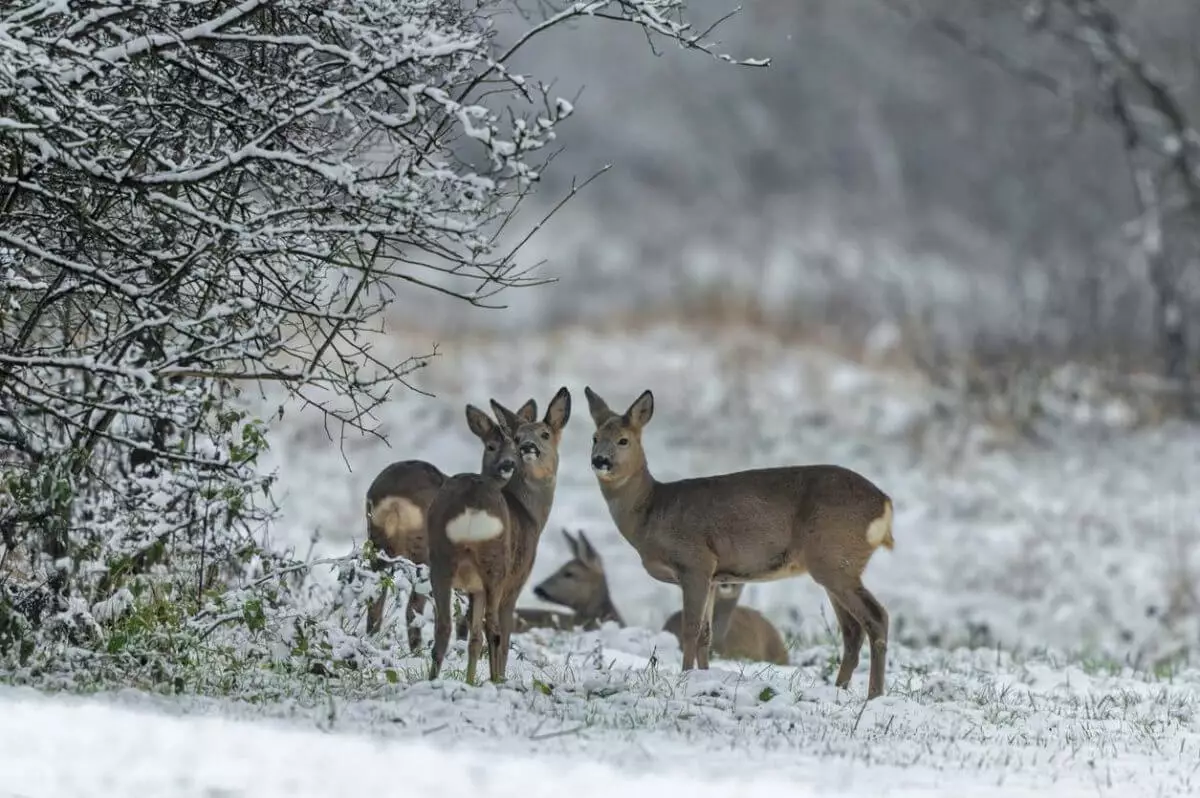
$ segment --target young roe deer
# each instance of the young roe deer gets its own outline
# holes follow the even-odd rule
[[[865,477],[842,466],[820,464],[756,469],[668,482],[657,481],[649,470],[640,435],[654,411],[653,393],[646,389],[622,415],[614,412],[589,386],[584,389],[595,428],[590,462],[616,527],[639,554],[644,568],[653,578],[681,587],[683,669],[708,668],[716,584],[778,580],[807,573],[827,592],[843,637],[844,651],[835,684],[846,688],[857,665],[864,634],[871,642],[868,699],[883,694],[889,621],[887,611],[862,583],[862,573],[877,547],[893,548],[891,498]]]
[[[371,564],[377,571],[392,570],[388,560],[402,557],[418,565],[428,564],[428,546],[426,523],[429,506],[448,476],[435,466],[423,460],[405,460],[390,464],[381,471],[369,486],[366,496],[367,536],[377,551],[386,557],[375,556]],[[506,481],[511,475],[516,457],[501,449],[499,439],[488,438],[485,442],[480,473],[493,475]],[[426,595],[413,592],[407,598],[405,614],[409,647],[414,653],[420,645],[420,628],[416,623],[417,616],[423,613],[427,603]],[[386,593],[382,590],[379,596],[369,604],[366,629],[368,634],[376,634],[381,625]],[[517,413],[536,417],[536,402],[530,398]],[[461,639],[467,636],[467,618],[463,617],[457,627],[457,636]],[[507,475],[500,473],[503,467],[510,468]]]
[[[612,621],[623,627],[625,623],[612,601],[601,557],[581,531],[576,539],[563,530],[574,557],[536,586],[533,593],[540,599],[565,606],[574,611],[574,623],[555,628],[568,628],[573,625],[586,629],[596,628],[605,621]],[[751,608],[738,606],[742,590],[742,585],[717,585],[713,614],[712,650],[721,657],[785,664],[789,662],[787,650],[781,635],[765,617]],[[667,619],[662,629],[681,639],[680,628],[681,612],[676,612]]]
[[[570,418],[571,398],[565,386],[554,395],[541,422],[531,413],[521,417],[491,400],[497,424],[476,408],[468,408],[472,429],[483,439],[509,439],[517,448],[519,459],[515,475],[501,488],[476,474],[459,474],[447,479],[430,506],[428,519],[431,589],[435,605],[435,634],[429,679],[438,678],[449,642],[451,589],[458,588],[468,593],[470,634],[468,644],[467,682],[473,682],[482,645],[482,635],[486,630],[491,681],[498,682],[505,676],[516,601],[534,565],[537,547],[554,499],[562,430]]]

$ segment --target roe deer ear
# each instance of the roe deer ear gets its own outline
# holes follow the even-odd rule
[[[601,559],[598,553],[586,537],[585,532],[581,531],[578,534],[579,550],[575,556],[591,568],[595,570],[602,570]]]
[[[468,425],[472,433],[482,440],[490,438],[495,433],[495,425],[492,420],[481,410],[469,404],[466,407],[466,416]]]
[[[654,400],[651,390],[645,390],[633,403],[625,413],[624,418],[627,424],[636,430],[640,430],[651,420],[654,410]]]
[[[587,399],[590,413],[595,425],[599,426],[616,414],[611,410],[604,400],[589,387],[585,385],[585,395]]]
[[[534,398],[530,398],[519,408],[516,414],[520,419],[526,423],[532,423],[536,421],[537,415],[537,404]]]
[[[575,538],[564,528],[562,531],[563,536],[565,537],[572,557],[579,558],[579,545]]]
[[[501,425],[508,436],[512,436],[522,424],[521,418],[499,403],[494,398],[489,400],[491,406],[496,419]]]
[[[543,422],[549,426],[556,432],[561,432],[568,422],[570,417],[572,404],[570,393],[564,385],[558,390],[548,406]]]

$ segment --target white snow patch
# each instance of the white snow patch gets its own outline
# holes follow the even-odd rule
[[[1168,683],[1128,673],[1100,674],[1039,660],[1022,663],[990,651],[918,651],[899,645],[892,652],[887,696],[864,704],[865,662],[848,692],[833,688],[827,647],[794,649],[790,667],[716,660],[711,670],[682,674],[667,662],[679,653],[668,633],[609,625],[593,633],[549,631],[515,635],[508,683],[470,687],[453,677],[380,687],[373,698],[354,699],[339,682],[279,703],[154,697],[129,691],[82,699],[0,687],[0,766],[5,791],[28,798],[254,796],[258,798],[386,794],[398,788],[416,795],[575,796],[749,795],[917,796],[1194,796],[1200,752],[1199,671],[1182,671]],[[454,642],[445,673],[462,673],[465,643]],[[426,657],[403,661],[409,674],[425,671]]]

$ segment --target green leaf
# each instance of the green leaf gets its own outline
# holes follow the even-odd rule
[[[249,601],[242,608],[243,619],[249,629],[253,632],[260,631],[265,628],[266,620],[261,601],[257,599]]]

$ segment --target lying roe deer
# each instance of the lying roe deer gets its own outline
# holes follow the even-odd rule
[[[680,586],[682,593],[682,643],[684,669],[707,668],[711,641],[715,584],[771,581],[807,573],[827,591],[843,637],[844,651],[835,684],[847,688],[858,661],[864,633],[871,642],[868,699],[883,694],[889,621],[887,611],[862,583],[862,574],[875,548],[893,548],[891,499],[864,476],[841,466],[823,464],[758,469],[666,482],[656,481],[648,467],[640,435],[654,413],[653,393],[646,389],[622,415],[614,412],[589,386],[585,391],[595,428],[590,462],[618,531],[637,550],[646,571],[655,579]]]
[[[604,622],[612,621],[623,627],[624,622],[612,601],[602,560],[582,531],[576,539],[563,530],[574,557],[535,587],[534,594],[540,599],[568,607],[574,611],[574,625],[587,629],[596,628]],[[738,606],[743,587],[739,585],[723,584],[717,586],[713,614],[712,650],[721,657],[788,664],[788,655],[782,636],[764,616],[750,608]],[[667,619],[662,629],[681,639],[680,628],[681,612],[676,612]]]
[[[716,586],[713,599],[711,645],[716,654],[731,659],[744,659],[786,665],[790,663],[787,647],[781,634],[769,620],[756,610],[738,604],[744,588],[743,584],[723,583]],[[682,611],[676,611],[665,622],[663,630],[671,633],[682,641]]]
[[[594,629],[611,620],[624,628],[625,623],[612,601],[602,560],[581,530],[576,538],[564,529],[563,533],[573,557],[534,588],[533,593],[541,600],[567,607],[574,613],[571,626],[586,629]]]
[[[366,494],[367,536],[377,551],[386,556],[373,558],[372,567],[379,571],[392,569],[389,559],[402,557],[418,565],[428,564],[428,547],[426,521],[430,504],[447,477],[439,468],[423,460],[407,460],[392,463],[383,469],[372,482]],[[508,480],[516,457],[501,450],[497,438],[485,442],[480,473],[489,474],[504,466],[510,469],[508,475],[496,474],[500,479]],[[411,592],[407,598],[405,614],[409,647],[414,653],[420,645],[420,628],[416,623],[416,617],[424,612],[427,601],[426,595]],[[386,595],[382,590],[380,595],[369,604],[366,629],[368,634],[376,634],[381,625]],[[536,418],[536,402],[530,398],[517,413]],[[461,639],[467,636],[467,618],[463,617],[457,627],[457,636]]]
[[[475,417],[471,428],[483,439],[511,439],[520,454],[516,472],[502,489],[475,474],[459,474],[447,479],[430,506],[428,519],[431,586],[435,607],[435,632],[430,679],[437,679],[450,641],[450,592],[454,587],[469,593],[469,629],[467,681],[473,683],[484,630],[487,636],[490,678],[495,683],[505,678],[516,601],[534,565],[538,543],[551,508],[555,492],[561,434],[570,417],[570,394],[564,386],[554,396],[541,423],[528,416],[521,417],[491,400],[497,423],[473,407],[467,411]]]

